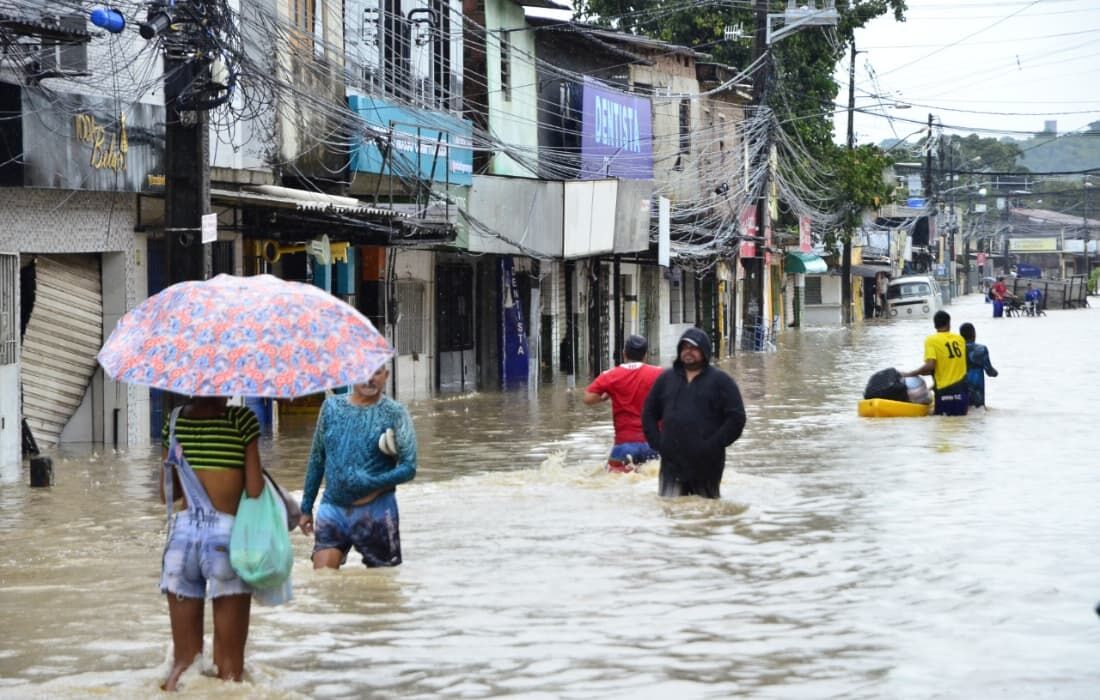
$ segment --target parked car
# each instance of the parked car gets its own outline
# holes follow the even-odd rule
[[[895,278],[888,283],[887,294],[888,318],[895,319],[929,319],[943,307],[941,289],[934,277],[921,275],[914,275]]]

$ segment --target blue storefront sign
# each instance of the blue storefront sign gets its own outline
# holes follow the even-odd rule
[[[472,127],[470,122],[439,112],[402,107],[377,97],[363,96],[348,96],[349,108],[365,122],[365,127],[357,136],[350,164],[353,171],[406,177],[415,172],[424,179],[454,185],[471,185],[473,176],[472,157]]]
[[[499,270],[501,311],[501,383],[506,387],[526,383],[528,378],[528,347],[521,300],[516,283],[512,257],[501,257]]]
[[[653,175],[651,102],[648,98],[617,91],[586,76],[582,87],[579,107],[582,117],[581,150],[581,179],[614,177],[625,179],[651,179]]]

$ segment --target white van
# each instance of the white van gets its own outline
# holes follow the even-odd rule
[[[899,277],[890,281],[887,290],[888,317],[892,319],[929,319],[943,306],[941,291],[937,281],[931,276],[916,275]]]

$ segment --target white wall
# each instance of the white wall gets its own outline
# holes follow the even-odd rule
[[[0,366],[0,419],[3,423],[0,427],[0,483],[18,481],[20,477],[21,455],[21,429],[19,407],[20,366],[18,362]]]
[[[805,307],[804,326],[834,326],[843,324],[843,308],[841,302],[841,277],[836,275],[822,275],[822,304],[818,305],[807,304]]]
[[[663,275],[664,269],[662,267],[662,275],[660,284],[658,324],[660,356],[662,366],[670,367],[677,358],[676,346],[683,332],[690,328],[694,327],[694,323],[680,323],[674,324],[670,322],[670,289],[669,280]],[[685,272],[685,277],[691,273]]]

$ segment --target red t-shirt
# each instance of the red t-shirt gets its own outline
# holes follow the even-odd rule
[[[992,294],[994,299],[1002,301],[1007,297],[1007,290],[1006,285],[1002,282],[999,281],[994,283],[991,289]]]
[[[630,442],[646,442],[641,423],[641,415],[647,395],[658,377],[664,371],[659,367],[638,362],[630,362],[602,372],[589,386],[585,391],[600,395],[606,393],[611,397],[615,435],[615,444]]]

